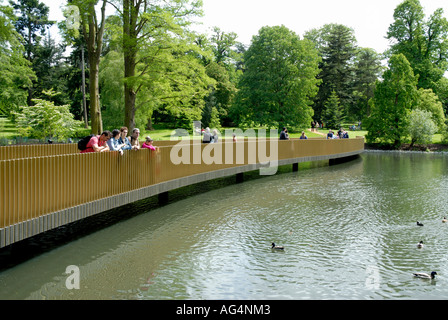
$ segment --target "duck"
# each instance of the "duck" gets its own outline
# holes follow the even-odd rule
[[[447,220],[445,216],[442,220],[443,223],[448,222],[448,218]]]
[[[423,246],[423,241],[421,241],[417,244],[417,248],[423,248],[424,244]]]
[[[414,277],[420,278],[423,279],[431,279],[431,280],[435,279],[435,275],[437,275],[437,272],[433,271],[432,270],[431,274],[423,273],[413,273]]]
[[[423,226],[423,223],[419,222],[418,220],[417,222],[417,226]]]
[[[273,241],[271,249],[276,250],[284,250],[284,247],[283,246],[279,246],[275,245],[275,244]]]

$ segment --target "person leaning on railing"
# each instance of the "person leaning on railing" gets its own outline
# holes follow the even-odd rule
[[[138,128],[134,128],[132,132],[131,139],[131,143],[132,149],[136,150],[140,149],[139,141],[138,139],[140,134],[140,130]]]
[[[121,153],[119,154],[123,154],[123,147],[126,145],[123,143],[119,144],[120,130],[116,129],[115,128],[112,132],[112,137],[107,141],[110,151],[117,151]]]
[[[87,144],[86,149],[81,151],[80,153],[97,152],[101,152],[108,151],[110,150],[108,145],[107,142],[111,137],[112,135],[110,131],[106,130],[107,131],[103,131],[101,135],[96,135],[92,137],[91,138]]]
[[[149,136],[147,136],[144,143],[142,144],[141,148],[144,149],[146,148],[154,151],[157,151],[157,148],[156,147],[152,145],[153,139]]]
[[[128,128],[124,126],[120,128],[120,138],[119,136],[118,143],[120,144],[124,144],[124,147],[123,145],[122,150],[128,150],[132,149],[131,143],[130,142],[127,136],[128,130]]]

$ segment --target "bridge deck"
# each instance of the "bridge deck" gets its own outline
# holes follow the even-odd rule
[[[279,141],[275,139],[269,140],[247,140],[240,142],[227,142],[211,144],[191,143],[191,141],[171,142],[154,152],[147,149],[127,152],[122,156],[116,152],[79,154],[74,146],[42,145],[34,150],[24,149],[30,146],[12,147],[0,147],[0,248],[57,227],[168,191],[200,182],[256,170],[265,175],[275,174],[277,166],[311,161],[330,160],[358,155],[364,151],[364,138],[333,140],[319,139]]]

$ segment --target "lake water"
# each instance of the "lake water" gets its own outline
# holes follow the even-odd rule
[[[238,299],[299,299],[448,299],[448,223],[442,223],[443,216],[448,216],[448,154],[381,152],[368,151],[353,161],[333,166],[318,164],[300,164],[298,172],[287,171],[277,175],[251,179],[237,184],[227,180],[186,188],[184,192],[196,192],[164,205],[149,200],[123,209],[127,212],[120,222],[110,223],[110,215],[89,223],[105,225],[102,229],[88,232],[59,246],[52,246],[51,242],[58,242],[58,236],[31,241],[25,246],[0,251],[0,299]],[[414,278],[412,272],[438,272],[435,281]],[[79,278],[71,278],[76,273],[66,273],[67,266],[77,266]],[[8,260],[29,254],[27,258],[7,266]],[[270,250],[271,242],[285,247],[284,251]],[[68,289],[67,285],[76,284],[79,279],[79,289]],[[41,252],[33,256],[28,253],[39,247]],[[422,239],[425,248],[418,249],[416,245]],[[421,221],[425,226],[417,226],[416,221]]]

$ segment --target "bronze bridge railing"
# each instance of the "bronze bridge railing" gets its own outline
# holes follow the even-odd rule
[[[330,140],[318,139],[280,141],[276,139],[246,139],[240,142],[227,142],[207,144],[185,140],[154,143],[159,147],[157,151],[148,150],[128,151],[121,155],[117,152],[109,152],[80,154],[76,144],[12,146],[0,147],[0,248],[57,227],[146,198],[185,186],[205,181],[255,170],[260,170],[260,174],[275,174],[277,166],[312,161],[329,160],[354,156],[364,152],[364,138]]]

